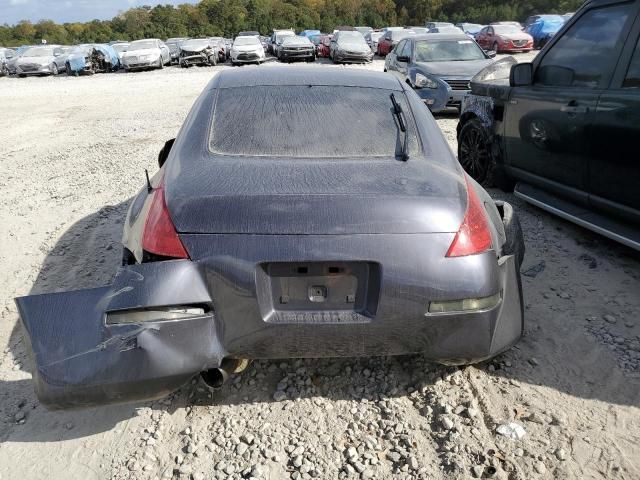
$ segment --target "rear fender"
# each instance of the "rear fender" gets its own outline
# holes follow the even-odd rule
[[[68,292],[27,296],[16,299],[25,336],[32,353],[34,382],[39,401],[51,408],[70,408],[159,398],[178,388],[200,371],[219,366],[224,355],[219,342],[209,293],[197,264],[189,261],[168,261],[131,266],[119,270],[111,286]],[[107,313],[160,307],[197,305],[204,306],[204,314],[181,320],[167,320],[120,324],[106,324]]]

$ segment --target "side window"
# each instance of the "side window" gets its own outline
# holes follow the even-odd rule
[[[487,32],[485,32],[489,35],[493,35],[494,33],[494,29],[492,27],[488,27],[490,28],[487,28]]]
[[[405,39],[403,47],[400,51],[400,55],[402,56],[411,57],[411,41]]]
[[[539,85],[554,86],[570,86],[588,88],[595,88],[604,87],[603,83],[613,69],[618,58],[619,39],[630,12],[634,8],[632,3],[611,6],[593,9],[582,15],[545,55],[535,73],[534,83]]]
[[[406,43],[406,40],[401,40],[397,45],[394,50],[397,56],[398,54],[398,56],[402,55],[402,50],[403,50]]]
[[[634,53],[631,60],[629,67],[622,86],[624,88],[640,88],[640,37],[636,44]]]

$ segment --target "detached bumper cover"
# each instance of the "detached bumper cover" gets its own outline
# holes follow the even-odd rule
[[[325,236],[309,239],[293,236],[248,238],[245,253],[238,253],[238,235],[195,235],[182,237],[198,262],[181,260],[122,267],[109,287],[24,297],[16,300],[34,363],[33,377],[40,402],[52,408],[68,408],[160,398],[176,389],[203,370],[220,366],[224,358],[279,358],[369,356],[420,353],[441,363],[469,363],[489,358],[512,346],[522,335],[522,300],[518,268],[514,254],[497,259],[492,251],[469,260],[464,258],[435,261],[426,251],[409,260],[404,252],[415,242],[425,242],[421,235],[398,235],[398,251],[387,257],[375,313],[369,316],[303,311],[276,321],[263,295],[270,290],[264,276],[257,273],[265,258],[278,262],[294,261],[304,250],[308,262],[324,261],[329,244],[343,261],[362,261],[361,252],[368,252],[374,258],[386,249],[375,237],[355,245],[348,237]],[[205,307],[202,314],[188,319],[155,321],[133,324],[107,324],[106,318],[109,313],[180,305]],[[500,303],[488,310],[439,314],[428,314],[429,299],[448,298],[452,287],[464,298],[501,294]],[[455,284],[432,284],[444,269],[454,272]],[[454,234],[437,234],[436,243],[446,249]],[[416,270],[416,264],[432,270],[427,278]],[[216,254],[199,255],[202,248]]]

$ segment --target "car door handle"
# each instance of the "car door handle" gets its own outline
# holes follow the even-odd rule
[[[572,114],[584,114],[588,112],[588,107],[583,106],[579,106],[576,101],[571,101],[566,105],[562,106],[560,110],[565,113]]]

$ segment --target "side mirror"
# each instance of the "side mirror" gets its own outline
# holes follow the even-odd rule
[[[158,163],[160,168],[162,168],[168,157],[172,147],[175,141],[175,139],[176,138],[166,141],[163,147],[158,155]]]
[[[514,87],[521,86],[530,86],[533,82],[533,65],[530,63],[521,63],[512,66],[510,73],[510,86]]]
[[[396,56],[396,59],[398,62],[407,63],[411,60],[410,59],[408,56]]]
[[[489,58],[495,58],[497,54],[497,52],[493,50],[490,50],[486,52],[486,53]]]

